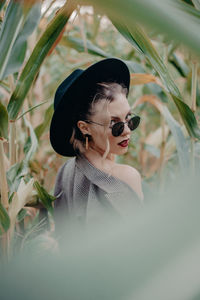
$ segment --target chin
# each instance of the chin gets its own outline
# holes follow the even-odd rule
[[[126,153],[127,153],[128,149],[123,149],[120,151],[121,155],[122,155]],[[119,153],[119,155],[120,155],[120,154]]]
[[[113,154],[118,155],[122,155],[126,153],[127,153],[128,149],[128,147],[124,148],[118,149],[112,152]]]

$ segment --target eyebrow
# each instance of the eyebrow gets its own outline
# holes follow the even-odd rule
[[[111,116],[111,118],[120,119],[120,117],[118,116]],[[132,114],[132,112],[133,111],[129,110],[126,115],[127,117],[128,114]]]

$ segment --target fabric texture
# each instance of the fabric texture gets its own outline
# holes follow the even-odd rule
[[[57,227],[62,226],[62,222],[65,222],[77,220],[83,225],[98,221],[101,222],[101,218],[107,217],[109,218],[112,216],[117,218],[121,216],[126,217],[128,214],[133,212],[142,206],[141,200],[137,196],[133,189],[129,185],[117,178],[102,171],[89,162],[87,158],[83,155],[81,155],[67,160],[60,168],[56,178],[54,194],[56,198],[54,205],[55,228],[60,229]]]

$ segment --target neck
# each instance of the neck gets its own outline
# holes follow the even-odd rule
[[[98,165],[103,163],[103,162],[107,163],[114,162],[115,160],[115,155],[109,152],[105,159],[103,159],[103,157],[104,151],[103,151],[100,149],[94,149],[91,147],[89,147],[89,149],[85,151],[84,155],[89,161],[95,165]]]

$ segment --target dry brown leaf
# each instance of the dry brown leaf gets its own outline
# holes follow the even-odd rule
[[[147,144],[157,147],[157,148],[160,147],[161,144],[163,140],[163,134],[162,129],[163,131],[162,127],[160,127],[155,130],[155,131],[150,133],[145,140],[145,144]],[[169,128],[165,123],[164,128],[164,139],[166,140],[167,137],[169,133]]]
[[[139,73],[132,73],[131,76],[131,83],[129,84],[134,85],[140,85],[149,83],[153,83],[152,82],[160,85],[161,84],[158,78],[151,74]]]
[[[143,103],[148,102],[157,108],[162,115],[164,107],[164,106],[162,102],[154,95],[143,95],[143,96],[136,100],[132,107],[132,109],[135,109],[138,105]]]

